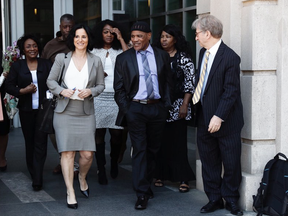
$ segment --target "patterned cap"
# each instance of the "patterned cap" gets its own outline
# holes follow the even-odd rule
[[[148,33],[152,32],[151,31],[151,30],[149,26],[146,22],[141,21],[137,21],[139,22],[134,23],[131,28],[131,32],[135,30],[136,31],[140,31]]]

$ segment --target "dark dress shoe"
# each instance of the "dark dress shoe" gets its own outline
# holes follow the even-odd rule
[[[32,185],[34,191],[38,191],[42,190],[42,186],[40,185]]]
[[[148,202],[148,198],[146,196],[142,195],[143,196],[139,196],[135,205],[135,209],[140,210],[146,209],[147,207]]]
[[[83,191],[80,189],[80,191],[87,199],[89,196],[89,187],[87,190]]]
[[[105,169],[100,171],[98,169],[98,180],[99,184],[103,185],[107,185],[108,184],[108,180],[106,176],[106,172]]]
[[[112,179],[116,179],[118,175],[118,165],[117,161],[113,160],[111,160],[111,166],[110,175]]]
[[[146,196],[148,199],[153,199],[154,198],[154,194],[151,188],[149,188],[148,193],[147,192]]]
[[[209,201],[209,203],[202,207],[200,211],[202,213],[208,213],[213,212],[219,209],[223,209],[224,208],[224,204],[222,199],[219,200]]]
[[[7,163],[5,166],[1,167],[0,168],[1,173],[2,172],[6,171],[7,167]]]
[[[239,216],[243,215],[243,213],[238,206],[236,202],[226,202],[226,208],[229,212],[230,211],[231,214]]]

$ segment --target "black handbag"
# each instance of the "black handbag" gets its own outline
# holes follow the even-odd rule
[[[53,125],[53,122],[54,110],[56,106],[56,98],[54,95],[52,99],[48,99],[44,98],[39,111],[39,115],[42,120],[41,121],[40,127],[39,130],[45,133],[51,134],[55,133]]]
[[[41,104],[39,111],[39,115],[40,121],[41,121],[39,130],[45,133],[49,134],[53,134],[55,133],[53,125],[53,122],[54,110],[56,106],[57,100],[57,98],[54,94],[53,98],[47,99],[48,98],[44,98]],[[58,84],[61,85],[63,72],[64,70],[65,65],[64,65],[61,72],[60,79],[58,80]],[[65,56],[66,58],[66,55]]]

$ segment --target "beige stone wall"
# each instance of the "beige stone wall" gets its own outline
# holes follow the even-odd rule
[[[287,35],[288,21],[288,0],[216,0],[197,0],[197,15],[209,13],[219,18],[223,23],[224,28],[223,41],[241,56],[241,89],[245,123],[242,133],[242,167],[243,179],[240,192],[241,194],[240,205],[246,210],[252,210],[252,195],[255,194],[262,176],[263,169],[265,165],[276,153],[281,151],[288,156],[288,95],[287,91],[288,81],[288,39]],[[203,190],[201,171],[201,163],[198,159],[197,164],[197,188]]]

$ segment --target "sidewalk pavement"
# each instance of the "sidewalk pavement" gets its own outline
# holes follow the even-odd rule
[[[187,193],[179,193],[177,183],[165,182],[165,186],[161,188],[152,186],[154,193],[154,198],[149,201],[147,209],[141,211],[133,209],[137,198],[132,188],[131,160],[130,155],[130,140],[127,141],[127,149],[119,168],[119,175],[116,179],[112,179],[109,174],[110,168],[109,151],[106,152],[108,185],[99,185],[97,179],[97,169],[95,157],[88,175],[88,181],[90,192],[90,196],[87,200],[80,192],[78,180],[74,180],[74,187],[78,204],[77,210],[67,208],[66,203],[66,193],[64,181],[62,175],[55,175],[51,172],[59,162],[59,156],[49,140],[47,158],[44,169],[44,181],[43,190],[36,192],[32,190],[30,177],[26,167],[25,158],[25,150],[24,141],[21,128],[11,128],[8,146],[6,154],[8,167],[6,172],[0,172],[0,216],[7,216],[72,216],[83,215],[88,216],[92,215],[111,216],[159,216],[163,215],[168,216],[204,216],[200,212],[200,208],[208,202],[205,194],[195,188],[195,181],[190,183],[191,190]],[[195,153],[196,149],[195,140],[195,129],[189,126],[188,130],[189,138],[188,149],[189,161],[193,170],[195,171]],[[213,213],[204,214],[208,216],[227,216],[232,215],[226,210],[219,210]],[[109,132],[106,138],[107,150],[109,150]],[[244,216],[257,215],[252,212],[244,212]]]

